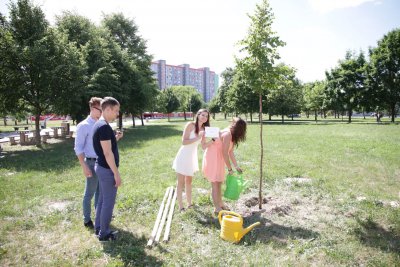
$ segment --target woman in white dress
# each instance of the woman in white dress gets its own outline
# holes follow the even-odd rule
[[[209,125],[209,112],[205,109],[200,109],[197,113],[195,122],[191,122],[187,123],[184,129],[182,137],[182,144],[176,156],[172,168],[177,172],[177,196],[179,208],[181,211],[185,210],[182,199],[182,193],[184,186],[185,188],[186,197],[188,208],[192,208],[192,179],[195,172],[199,170],[198,161],[197,148],[204,135],[205,127]]]

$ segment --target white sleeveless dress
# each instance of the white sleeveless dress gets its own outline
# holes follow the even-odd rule
[[[173,162],[172,168],[178,173],[187,176],[193,176],[196,171],[199,171],[198,160],[198,152],[197,154],[198,146],[199,142],[200,144],[201,139],[200,139],[196,141],[195,142],[188,145],[182,145],[179,150]],[[193,139],[197,137],[194,130],[190,133],[189,139]]]

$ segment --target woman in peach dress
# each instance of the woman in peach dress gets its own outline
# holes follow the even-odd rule
[[[202,168],[203,174],[212,185],[212,196],[214,207],[214,213],[217,214],[224,209],[229,209],[223,204],[221,190],[222,184],[225,180],[225,165],[228,169],[229,174],[233,174],[232,164],[238,172],[242,172],[241,168],[238,165],[234,153],[234,148],[238,146],[238,143],[244,141],[246,136],[246,131],[247,125],[245,121],[240,118],[235,118],[229,127],[221,131],[219,138],[213,138],[209,141],[206,141],[204,137],[202,140],[202,146],[205,151],[203,157],[203,161]]]

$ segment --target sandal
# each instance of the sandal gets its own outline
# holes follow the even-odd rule
[[[184,207],[179,210],[181,213],[185,211],[186,209]]]
[[[194,204],[192,204],[187,207],[189,209],[190,209],[194,208]]]

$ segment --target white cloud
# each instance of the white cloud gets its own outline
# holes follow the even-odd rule
[[[327,13],[333,10],[338,9],[344,8],[355,7],[363,4],[369,2],[375,2],[375,4],[381,4],[382,2],[383,1],[375,0],[308,0],[309,3],[312,7],[314,9],[320,13]]]

